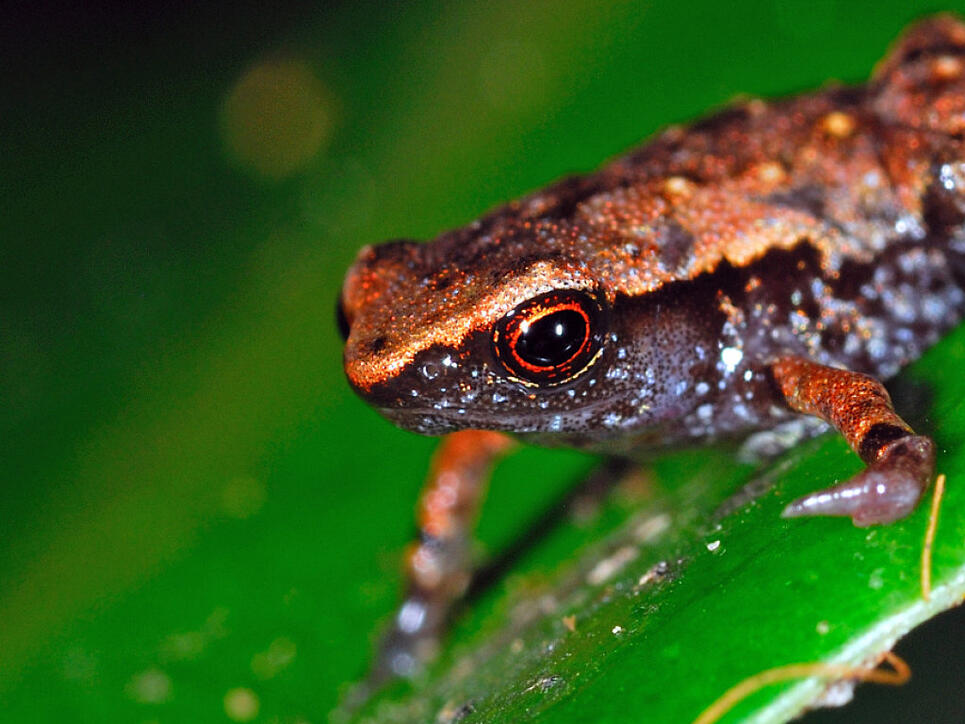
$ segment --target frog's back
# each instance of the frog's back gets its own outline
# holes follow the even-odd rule
[[[819,252],[823,267],[834,273],[849,261],[870,262],[889,246],[915,241],[957,242],[948,231],[961,225],[965,210],[965,154],[962,141],[965,130],[965,25],[951,16],[938,16],[919,24],[896,44],[866,86],[837,87],[779,102],[748,100],[691,126],[670,128],[644,147],[617,160],[591,176],[569,179],[498,211],[480,223],[485,233],[472,236],[483,243],[524,226],[551,238],[576,238],[586,261],[623,293],[638,295],[713,271],[724,261],[741,268],[775,249],[790,249],[805,240]]]

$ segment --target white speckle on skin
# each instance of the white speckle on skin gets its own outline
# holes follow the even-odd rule
[[[614,366],[608,370],[605,376],[607,379],[614,380],[624,380],[629,378],[630,374],[628,370],[624,367],[618,366]]]
[[[914,331],[908,328],[898,328],[893,331],[893,338],[904,343],[909,343],[913,341],[915,337]]]
[[[942,185],[947,191],[954,191],[955,187],[955,179],[952,167],[948,164],[943,164],[940,169],[939,178]]]
[[[606,427],[614,427],[619,425],[622,420],[622,416],[615,412],[610,412],[605,415],[602,420],[602,424]]]
[[[939,321],[943,315],[947,313],[947,308],[943,300],[933,295],[925,298],[923,306],[923,315],[930,321]]]
[[[807,314],[800,310],[796,310],[789,313],[789,323],[796,332],[800,334],[807,330],[811,322],[811,321]]]
[[[400,630],[406,633],[412,633],[418,630],[422,625],[425,620],[427,611],[424,605],[419,601],[410,599],[405,602],[398,612],[396,619]]]
[[[733,372],[743,359],[743,353],[741,349],[734,347],[727,347],[721,350],[720,359],[724,366],[725,370],[728,374]]]
[[[713,413],[713,406],[709,404],[705,404],[697,407],[697,414],[700,421],[704,423],[708,423],[711,421]]]
[[[751,420],[752,416],[750,412],[746,406],[742,402],[738,402],[734,405],[733,410],[734,414],[741,418],[745,420]]]
[[[695,386],[695,390],[696,394],[701,395],[705,395],[709,391],[710,387],[705,381],[701,381]]]

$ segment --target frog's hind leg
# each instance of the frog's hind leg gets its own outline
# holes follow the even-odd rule
[[[824,366],[799,357],[785,357],[776,361],[771,368],[775,380],[789,407],[795,411],[819,417],[836,427],[868,467],[850,479],[792,502],[783,512],[786,517],[817,515],[850,516],[857,526],[891,522],[906,516],[912,511],[931,481],[934,470],[935,446],[930,438],[917,435],[894,411],[888,394],[880,382],[863,374]]]

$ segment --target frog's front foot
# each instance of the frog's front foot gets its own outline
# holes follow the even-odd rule
[[[414,678],[438,655],[440,640],[453,606],[465,592],[471,579],[471,532],[492,464],[516,444],[504,434],[490,431],[462,430],[446,436],[435,454],[418,510],[419,537],[409,549],[405,559],[407,586],[405,596],[379,643],[375,662],[368,676],[349,693],[344,704],[345,712],[357,711],[376,691],[395,678]]]
[[[452,600],[449,596],[433,599],[417,594],[410,594],[395,614],[390,626],[381,639],[372,677],[382,682],[396,677],[411,678],[421,673],[427,663],[433,660],[438,654],[441,633],[446,623]]]
[[[857,526],[889,523],[907,516],[914,508],[929,484],[934,471],[935,447],[931,438],[917,435],[894,411],[888,394],[880,382],[868,376],[843,369],[828,367],[800,357],[784,357],[772,364],[774,378],[791,409],[823,419],[836,427],[868,467],[862,472],[847,481],[792,502],[782,514],[786,517],[820,515],[849,516]]]
[[[379,640],[375,659],[371,669],[363,680],[354,685],[343,700],[341,711],[343,718],[353,716],[368,702],[371,697],[388,683],[399,678],[410,679],[419,675],[438,654],[441,634],[447,618],[451,601],[449,596],[433,596],[432,592],[411,590],[393,617],[387,629]]]
[[[889,523],[907,516],[915,507],[933,477],[935,455],[934,444],[930,438],[922,436],[907,436],[893,441],[882,448],[877,458],[864,471],[841,483],[798,499],[789,504],[783,512],[784,518],[817,515],[850,516],[857,527]]]

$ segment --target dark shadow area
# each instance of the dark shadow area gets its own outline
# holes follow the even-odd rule
[[[823,709],[811,713],[799,720],[805,724],[852,724],[856,722],[876,722],[883,724],[894,722],[927,722],[931,724],[960,724],[965,721],[965,606],[959,606],[924,623],[898,642],[894,651],[908,663],[912,671],[912,679],[904,687],[892,687],[864,684],[857,687],[854,698],[850,704],[837,709]]]
[[[630,461],[615,458],[604,461],[569,487],[566,492],[521,530],[523,531],[514,542],[481,567],[475,574],[465,599],[466,604],[475,599],[484,591],[512,571],[517,561],[538,544],[545,535],[564,522],[577,505],[600,504],[634,464]]]
[[[898,413],[917,433],[935,438],[937,431],[931,413],[936,394],[933,389],[928,383],[909,374],[904,374],[887,382],[887,388]]]

